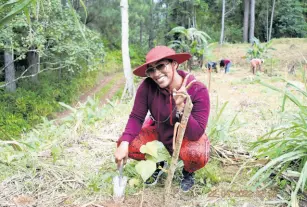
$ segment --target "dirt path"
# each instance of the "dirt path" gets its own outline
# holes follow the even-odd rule
[[[88,98],[91,97],[93,98],[95,95],[96,94],[109,83],[117,76],[119,75],[119,73],[115,73],[115,74],[108,76],[104,76],[104,78],[100,80],[98,84],[94,87],[89,90],[80,96],[77,102],[74,104],[73,105],[75,108],[78,104],[79,103],[85,103]],[[125,82],[124,83],[124,78],[123,78],[115,84],[110,91],[109,91],[104,95],[101,97],[100,106],[101,106],[107,102],[107,99],[110,99],[116,92]],[[56,114],[55,119],[59,120],[69,115],[71,112],[70,110],[66,110]]]
[[[116,84],[112,86],[111,90],[108,91],[100,100],[100,106],[101,106],[107,103],[107,101],[111,99],[118,90],[123,86],[124,86],[125,82],[125,78],[123,76],[120,80],[115,83]]]

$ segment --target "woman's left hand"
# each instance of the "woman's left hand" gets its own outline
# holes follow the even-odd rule
[[[189,73],[184,79],[182,84],[180,88],[177,91],[174,87],[173,92],[173,98],[174,98],[177,109],[177,111],[178,111],[182,112],[184,108],[185,103],[184,102],[188,95],[187,91],[196,80],[191,81],[187,86],[187,82],[188,78],[190,75]]]

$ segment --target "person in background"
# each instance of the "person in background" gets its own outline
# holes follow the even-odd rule
[[[251,67],[251,69],[254,75],[257,71],[257,69],[260,71],[262,71],[262,67],[261,66],[263,62],[264,64],[264,59],[255,59],[257,58],[253,59],[250,61]]]
[[[179,65],[189,59],[191,55],[187,53],[177,53],[172,49],[165,46],[157,46],[149,51],[146,57],[146,62],[142,65],[134,69],[133,73],[137,76],[146,77],[140,85],[137,91],[132,111],[130,115],[124,131],[117,143],[117,148],[115,152],[115,161],[118,165],[129,157],[136,160],[145,160],[145,155],[140,152],[140,148],[148,142],[156,140],[162,142],[171,155],[173,152],[173,140],[174,126],[176,122],[180,122],[185,104],[185,98],[180,94],[188,94],[191,98],[193,105],[192,111],[187,123],[183,141],[179,155],[184,164],[182,172],[183,178],[180,185],[182,190],[185,192],[189,191],[194,184],[194,173],[205,166],[209,159],[210,143],[205,131],[207,125],[210,108],[210,104],[208,91],[205,85],[195,79],[195,77],[181,70],[177,70]],[[157,169],[149,179],[144,183],[148,185],[155,185],[163,171],[167,166],[166,160],[156,164]],[[147,112],[150,111],[150,118],[146,119]]]
[[[209,61],[206,65],[207,68],[210,72],[213,68],[217,74],[217,63],[215,62]]]
[[[225,68],[225,74],[230,72],[231,62],[230,60],[226,59],[222,59],[220,62],[220,66],[221,68]]]

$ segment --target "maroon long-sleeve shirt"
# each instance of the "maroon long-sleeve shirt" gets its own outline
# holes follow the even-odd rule
[[[141,84],[138,89],[136,95],[133,108],[128,120],[126,127],[121,140],[130,142],[139,134],[148,111],[149,110],[151,115],[154,119],[158,135],[158,140],[162,142],[166,146],[168,150],[172,150],[172,144],[174,125],[178,120],[176,116],[175,102],[171,94],[166,89],[162,89],[150,78],[146,78]],[[185,136],[190,140],[197,140],[204,134],[207,124],[210,108],[210,104],[208,90],[201,82],[198,81],[193,83],[193,85],[187,91],[191,98],[193,105],[192,111],[188,121]],[[188,74],[178,69],[178,72],[183,78]],[[196,78],[191,74],[188,79],[188,83]],[[170,117],[170,116],[172,116],[172,121]]]

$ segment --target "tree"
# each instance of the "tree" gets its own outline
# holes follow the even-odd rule
[[[197,28],[192,28],[186,29],[183,27],[174,27],[169,33],[169,35],[173,37],[176,40],[171,40],[169,43],[169,47],[177,49],[180,52],[188,52],[192,54],[193,58],[190,58],[188,62],[188,70],[191,70],[192,62],[191,62],[194,58],[200,60],[200,66],[202,63],[202,61],[205,53],[208,48],[208,43],[207,39],[211,39],[210,38],[205,32],[195,29]]]
[[[250,21],[249,40],[251,43],[254,37],[255,20],[255,0],[250,0]]]
[[[6,91],[11,92],[15,92],[16,90],[15,73],[14,61],[13,54],[11,52],[7,51],[4,52],[5,70],[5,77],[6,87]]]
[[[300,2],[297,0],[284,0],[282,4],[278,4],[278,9],[276,17],[275,24],[274,33],[275,37],[306,37],[307,35],[307,24],[305,19],[304,18],[304,12]]]
[[[249,12],[250,4],[249,0],[244,0],[244,15],[243,30],[243,42],[248,42],[248,30],[249,26],[248,28],[249,16]]]
[[[219,44],[221,44],[219,45],[223,44],[224,36],[224,26],[225,12],[225,0],[223,0],[222,3],[222,13],[221,28],[221,32]]]
[[[61,1],[55,0],[49,1],[42,1],[43,12],[36,9],[36,12],[30,11],[31,20],[31,24],[27,21],[27,17],[23,14],[15,15],[13,20],[6,24],[2,29],[0,35],[0,50],[4,51],[8,51],[13,54],[15,66],[16,76],[12,82],[16,82],[23,79],[36,79],[38,74],[46,71],[59,70],[63,69],[62,76],[67,75],[67,77],[72,78],[76,75],[87,70],[95,70],[100,66],[104,57],[103,45],[101,41],[101,37],[96,32],[90,31],[87,27],[80,28],[75,19],[79,19],[74,10],[68,9],[62,9]],[[7,83],[0,84],[0,88],[7,87]],[[81,29],[86,37],[86,40],[80,31]],[[6,43],[9,38],[11,43]],[[22,88],[28,85],[23,84]]]
[[[31,81],[34,83],[38,83],[38,77],[40,66],[39,68],[40,64],[39,62],[40,58],[37,52],[35,47],[32,46],[30,51],[27,54],[27,60],[29,68],[29,71],[32,76],[31,77]]]
[[[269,41],[269,0],[267,0],[266,3],[266,26],[265,24],[266,28],[266,41]]]
[[[268,39],[267,41],[271,40],[272,28],[273,23],[273,19],[275,7],[275,0],[273,0],[272,9],[271,15],[270,26],[269,32]]]
[[[154,26],[154,0],[151,0],[150,11],[150,15],[149,13],[150,18],[149,25],[148,23],[149,28],[148,29],[149,34],[148,39],[148,45],[149,49],[153,48],[154,46],[154,42],[153,44],[154,38],[154,31],[155,33]]]
[[[139,45],[140,47],[144,47],[143,44],[144,37],[145,37],[147,33],[146,28],[147,22],[149,22],[149,17],[150,5],[146,4],[144,0],[134,0],[129,3],[129,21],[130,25],[135,25],[137,26],[133,29],[129,30],[129,34],[130,38],[129,37],[129,42],[133,44]]]
[[[127,96],[129,98],[134,97],[135,93],[135,89],[131,69],[130,59],[129,52],[129,29],[128,10],[128,0],[121,0],[120,5],[121,9],[122,21],[122,51],[123,67],[126,80],[125,88],[123,93],[123,97]]]

